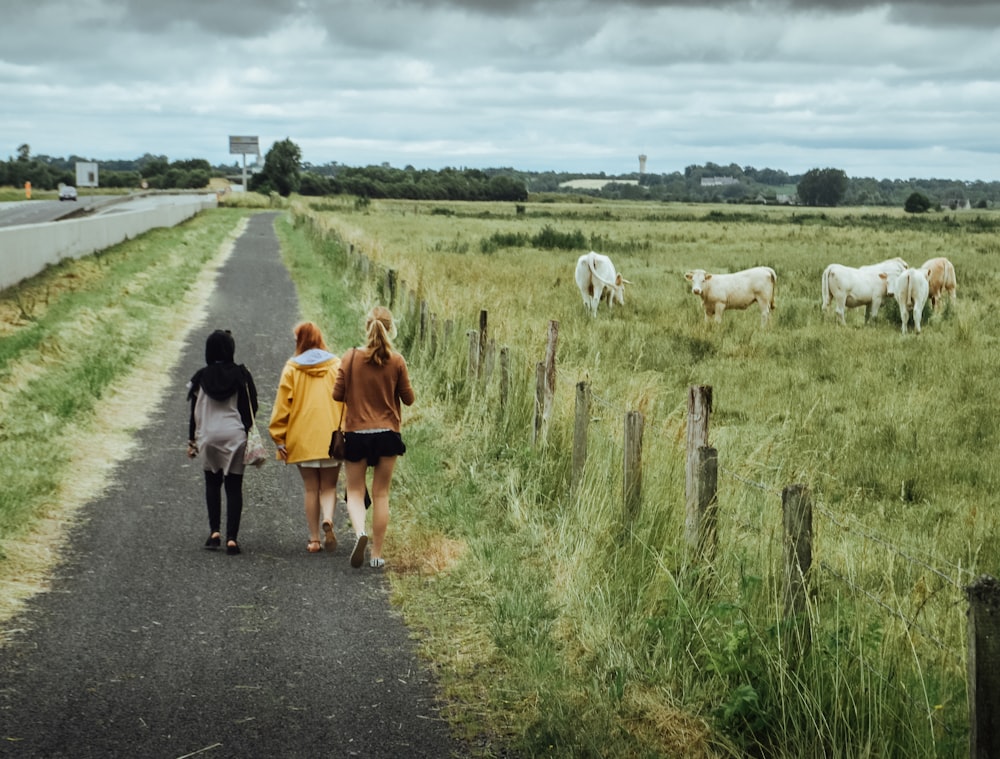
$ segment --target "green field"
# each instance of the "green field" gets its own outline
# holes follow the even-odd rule
[[[318,320],[337,352],[356,341],[363,313],[386,297],[387,271],[397,276],[398,345],[410,364],[418,403],[403,413],[407,453],[397,469],[387,550],[393,598],[416,635],[446,699],[445,714],[479,756],[616,757],[956,757],[968,755],[965,588],[979,573],[998,574],[1000,558],[992,499],[1000,477],[992,460],[1000,435],[996,392],[1000,312],[993,306],[1000,216],[981,211],[913,217],[899,212],[616,203],[465,204],[296,199],[277,227],[305,317]],[[26,584],[11,555],[38,519],[47,519],[94,426],[94,408],[189,316],[202,276],[250,210],[221,208],[171,230],[157,230],[85,260],[65,262],[2,294],[0,345],[0,462],[9,476],[0,487],[0,568]],[[899,255],[914,265],[943,254],[955,264],[959,302],[926,319],[923,335],[900,335],[898,311],[891,300],[870,325],[854,310],[842,328],[820,310],[820,272],[832,261],[856,266]],[[687,395],[692,384],[713,387],[709,440],[719,457],[718,550],[710,564],[686,548],[684,534]],[[777,308],[765,330],[755,310],[726,313],[722,325],[709,325],[683,274],[693,267],[720,272],[767,264],[777,271]],[[814,505],[813,565],[805,620],[784,618],[781,492],[792,483],[805,485]],[[629,281],[624,308],[587,316],[573,279],[576,257],[592,248],[610,255]],[[635,411],[644,417],[641,505],[632,519],[623,507],[623,420]],[[534,441],[534,386],[550,323],[559,325],[552,419]],[[576,385],[584,380],[592,390],[587,459],[580,488],[570,488]],[[469,377],[469,333],[485,311],[497,358],[487,381]],[[509,358],[510,392],[501,408],[501,354]],[[797,634],[808,621],[812,645],[795,657]]]
[[[981,211],[913,217],[893,211],[761,209],[623,203],[511,205],[323,202],[293,206],[297,234],[314,237],[332,272],[357,271],[361,254],[370,261],[363,306],[384,298],[384,271],[398,273],[403,340],[420,400],[406,427],[410,446],[391,532],[397,599],[424,639],[471,730],[490,729],[532,756],[958,756],[967,754],[965,587],[977,574],[998,572],[997,520],[989,504],[1000,477],[990,458],[999,441],[996,377],[1000,323],[989,294],[995,291],[998,217]],[[856,309],[842,328],[820,310],[820,276],[827,263],[861,265],[900,255],[912,265],[942,254],[955,263],[959,302],[926,320],[923,335],[900,335],[898,308],[891,299],[871,324]],[[696,562],[684,544],[686,397],[691,385],[711,385],[714,399],[709,438],[719,457],[719,550],[710,568]],[[796,628],[782,613],[781,490],[800,482],[814,500],[814,561],[808,610],[813,642],[801,662],[787,656]],[[722,325],[708,325],[682,274],[691,267],[723,272],[768,264],[777,271],[777,308],[769,328],[761,329],[758,311],[727,312]],[[624,308],[587,317],[573,279],[575,259],[590,248],[608,254],[630,282]],[[481,311],[488,313],[489,335],[511,355],[512,400],[500,410],[496,374],[487,385],[466,378],[467,331],[477,328]],[[543,443],[532,445],[533,388],[550,320],[559,324],[554,414]],[[642,507],[635,521],[624,518],[622,500],[623,419],[632,410],[643,414]],[[583,488],[569,490],[575,385],[586,379],[595,397]],[[451,336],[433,348],[417,337],[421,300],[438,326],[452,322]]]

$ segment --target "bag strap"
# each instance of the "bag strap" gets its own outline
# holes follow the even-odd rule
[[[249,393],[248,383],[245,382],[244,385],[245,391],[247,395],[247,402],[250,413],[251,419],[251,427],[255,426],[255,416],[252,402],[250,398]]]
[[[348,392],[350,377],[352,373],[353,363],[357,348],[351,347],[351,358],[348,365],[348,370],[345,374],[345,392],[344,390],[345,406],[346,403]],[[338,430],[343,430],[344,415],[346,414],[342,413],[339,425],[338,426]]]

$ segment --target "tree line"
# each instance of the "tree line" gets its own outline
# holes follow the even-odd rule
[[[929,179],[878,179],[867,177],[849,177],[839,168],[816,168],[798,176],[778,169],[708,163],[669,173],[583,174],[576,172],[527,172],[508,167],[482,169],[448,167],[438,170],[393,167],[389,165],[350,166],[335,161],[320,165],[303,162],[300,147],[288,138],[275,142],[265,155],[262,168],[253,170],[248,182],[250,190],[287,196],[294,193],[310,196],[347,195],[370,199],[389,198],[423,200],[500,201],[522,202],[534,198],[567,196],[669,202],[753,204],[791,203],[812,206],[893,206],[915,211],[964,207],[988,208],[1000,204],[1000,182]],[[192,189],[207,187],[212,176],[240,180],[239,163],[212,165],[205,159],[169,160],[166,156],[147,153],[134,160],[98,160],[100,186],[113,188]],[[22,187],[27,180],[38,189],[55,189],[60,183],[75,184],[75,163],[94,160],[72,155],[67,158],[31,155],[28,144],[18,146],[17,155],[0,164],[0,186]],[[566,186],[574,179],[601,179],[604,185],[591,190]]]

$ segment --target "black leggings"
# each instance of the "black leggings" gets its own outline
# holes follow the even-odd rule
[[[237,540],[243,506],[242,485],[243,474],[230,474],[226,475],[221,471],[215,472],[205,471],[205,486],[206,500],[211,533],[220,532],[222,498],[221,493],[224,485],[226,496],[227,511],[226,540]]]

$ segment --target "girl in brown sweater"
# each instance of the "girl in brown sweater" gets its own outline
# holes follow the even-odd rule
[[[416,400],[409,380],[406,361],[392,346],[395,330],[392,314],[388,309],[378,306],[371,310],[366,320],[366,344],[364,348],[354,348],[343,354],[332,397],[346,404],[345,421],[345,466],[347,478],[347,510],[357,538],[351,556],[351,565],[356,568],[363,565],[368,539],[365,529],[365,483],[367,468],[373,468],[371,493],[373,537],[369,565],[374,568],[384,567],[383,544],[389,520],[389,494],[392,476],[397,456],[404,454],[406,449],[401,436],[401,404],[410,405]]]

